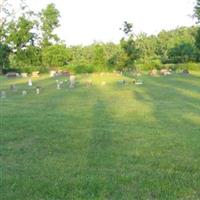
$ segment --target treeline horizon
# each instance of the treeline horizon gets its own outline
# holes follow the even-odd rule
[[[108,71],[128,69],[150,70],[155,68],[160,69],[164,67],[169,67],[175,70],[183,69],[200,70],[200,34],[199,19],[200,1],[198,0],[194,10],[195,16],[198,20],[196,25],[189,27],[181,27],[171,30],[163,30],[155,35],[147,35],[146,33],[134,34],[133,27],[131,23],[125,21],[120,30],[124,32],[124,36],[118,44],[110,42],[106,43],[100,42],[95,42],[90,45],[75,45],[67,46],[54,31],[60,26],[59,22],[60,14],[53,3],[49,4],[38,13],[31,11],[26,4],[24,0],[20,3],[20,14],[17,18],[9,6],[9,0],[4,0],[2,6],[2,11],[5,17],[1,19],[0,30],[0,69],[4,72],[16,70],[14,71],[31,73],[33,71],[47,72],[51,69],[61,69],[78,73]]]

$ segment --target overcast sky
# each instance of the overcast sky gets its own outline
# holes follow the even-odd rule
[[[193,11],[195,0],[26,0],[31,9],[38,11],[45,7],[49,3],[54,3],[59,10],[61,15],[60,22],[61,26],[57,32],[62,39],[65,40],[68,45],[82,44],[86,45],[95,41],[110,42],[108,41],[118,42],[123,35],[119,29],[122,25],[124,20],[133,23],[135,33],[144,32],[151,34],[155,34],[164,29],[169,30],[181,26],[189,26],[195,24],[195,20],[191,18]],[[17,0],[12,0],[14,6],[17,6]]]

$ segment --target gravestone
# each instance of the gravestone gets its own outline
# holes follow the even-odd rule
[[[35,71],[33,72],[32,73],[32,77],[34,78],[38,78],[39,76],[39,71]]]
[[[122,85],[123,85],[127,82],[124,80],[118,80],[117,82]]]
[[[50,77],[54,77],[56,75],[56,71],[52,70],[51,72],[50,70]]]
[[[30,86],[31,88],[32,84],[32,80],[30,78],[28,81],[28,86]]]
[[[143,85],[143,81],[141,80],[136,80],[135,85]]]
[[[160,71],[160,75],[165,75],[163,76],[170,75],[171,75],[171,71],[170,73],[169,69],[161,69]]]
[[[58,91],[60,88],[61,90],[60,83],[57,83],[57,87]]]
[[[27,91],[25,90],[22,91],[22,96],[26,96],[27,95]]]
[[[189,75],[190,74],[189,71],[190,70],[184,69],[182,72],[183,75]]]
[[[69,87],[72,88],[76,87],[75,86],[75,76],[74,75],[70,75],[69,80],[70,84],[69,82]]]
[[[89,86],[87,87],[92,86],[92,80],[87,80],[86,82],[86,86]]]
[[[6,98],[6,92],[5,91],[1,91],[1,98],[4,99]]]
[[[10,90],[14,92],[18,91],[17,90],[16,85],[15,84],[11,84],[10,86]]]
[[[40,93],[40,88],[38,87],[36,87],[36,94],[39,95]]]
[[[6,77],[10,78],[14,77],[18,77],[19,75],[19,73],[13,72],[8,72],[6,75]]]
[[[28,74],[26,73],[21,73],[21,77],[23,78],[27,78],[28,76]]]
[[[158,74],[158,73],[157,69],[154,69],[150,71],[149,74],[151,76],[157,76]]]

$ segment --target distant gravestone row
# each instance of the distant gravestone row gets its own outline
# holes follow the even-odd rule
[[[27,74],[29,73],[20,73],[22,74],[15,72],[8,72],[6,75],[6,77],[11,78],[19,77],[23,78],[27,78],[28,76],[32,77],[33,78],[39,78],[39,71],[35,71],[33,72],[29,75]]]
[[[164,76],[171,75],[172,74],[172,70],[170,69],[161,69],[160,71],[156,69],[154,69],[150,71],[149,74],[151,76],[160,76],[158,75]],[[189,75],[190,74],[188,70],[186,69],[182,71],[181,74],[185,75]]]
[[[63,87],[64,83],[68,83],[68,87],[71,89],[75,88],[77,82],[76,79],[75,75],[71,74],[71,75],[67,72],[65,72],[65,75],[69,77],[69,79],[64,81],[58,81],[60,80],[56,79],[56,89],[59,90]],[[118,80],[117,83],[123,85],[127,84],[125,83],[130,83],[137,85],[142,85],[143,83],[143,81],[136,78],[131,81],[131,82],[129,80],[129,82],[125,80]],[[55,77],[62,76],[63,74],[63,72],[55,71],[51,71],[50,73],[50,77]],[[85,82],[85,86],[88,87],[93,85],[92,81],[93,80],[89,79]],[[39,86],[36,86],[35,89],[35,94],[38,95],[39,95],[41,91]],[[17,90],[15,83],[10,86],[11,91],[16,92]],[[28,81],[28,87],[33,87],[33,83],[31,78],[29,78]],[[34,72],[33,74],[32,72],[32,77],[37,78],[39,77],[39,72]],[[26,96],[28,94],[27,90],[22,90],[21,92],[22,96]],[[1,98],[6,98],[6,93],[7,92],[3,91],[1,93]],[[26,73],[23,73],[19,76],[22,77],[28,77]],[[103,86],[107,85],[106,81],[102,81],[101,84],[101,86]],[[136,73],[135,76],[138,77],[142,75],[140,73]],[[99,75],[101,76],[105,76],[104,72]]]
[[[117,81],[118,84],[123,85],[128,84],[131,83],[129,84],[139,85],[143,85],[143,81],[141,79],[137,79],[133,78],[132,81],[120,80]]]
[[[69,78],[69,88],[75,88],[76,80],[76,79],[75,75],[70,75]],[[56,80],[56,87],[59,91],[61,89],[61,85],[65,84],[63,83],[65,82],[67,83],[68,81],[67,80],[63,81],[60,81]],[[17,88],[15,84],[11,84],[10,86],[10,90],[13,92],[16,92],[17,90]],[[1,91],[0,96],[1,99],[5,99],[7,97],[6,95],[6,91]],[[40,93],[40,87],[38,86],[36,86],[35,93],[37,95],[41,94]],[[28,83],[28,87],[32,87],[33,85],[32,79],[29,79],[27,85]],[[22,90],[22,96],[26,96],[28,94],[27,90]],[[86,84],[91,85],[91,81],[90,81]],[[35,75],[37,76],[36,73]]]

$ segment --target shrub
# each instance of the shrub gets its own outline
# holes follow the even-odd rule
[[[159,59],[153,59],[155,60],[144,61],[146,62],[137,65],[137,69],[138,68],[141,70],[145,70],[146,71],[154,69],[160,69],[164,66],[163,65]]]
[[[66,66],[61,68],[64,70],[65,70],[79,74],[84,73],[93,73],[95,71],[93,67],[94,66],[84,65],[68,65]]]
[[[13,72],[20,73],[21,72],[20,69],[14,68],[3,68],[2,70],[3,74],[7,74],[9,72]]]
[[[200,71],[200,63],[183,63],[179,64],[174,64],[172,69],[174,70],[181,71],[185,69],[186,69],[190,71]]]

